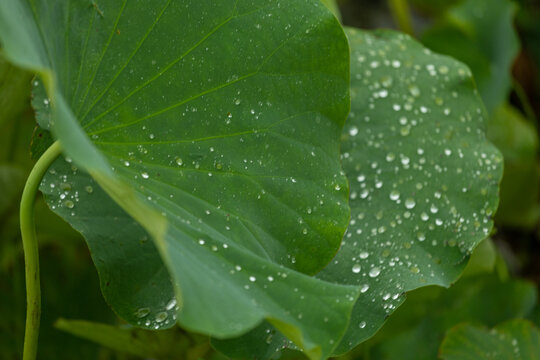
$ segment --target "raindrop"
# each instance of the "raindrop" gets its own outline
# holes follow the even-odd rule
[[[135,316],[139,318],[141,318],[145,317],[150,313],[150,309],[146,307],[142,308],[140,308],[135,312]]]
[[[367,322],[363,321],[361,323],[360,321],[359,327],[362,329],[366,327],[366,323]]]
[[[352,271],[353,273],[358,274],[361,270],[361,266],[359,264],[355,264],[354,266],[353,264]]]
[[[412,209],[414,208],[416,204],[415,200],[411,198],[407,198],[405,201],[405,207],[408,209]]]
[[[169,315],[165,312],[161,312],[156,315],[156,322],[162,322],[166,320],[168,316]]]
[[[147,179],[149,178],[149,174],[146,172],[142,172],[141,174],[142,178]]]
[[[395,190],[391,191],[389,196],[391,200],[395,201],[399,199],[400,197],[400,193],[398,192],[400,191]]]
[[[381,271],[379,267],[373,267],[369,272],[369,276],[373,278],[377,277],[380,273]]]
[[[174,298],[173,299],[172,298],[166,306],[167,311],[168,310],[172,310],[176,305],[177,304],[177,300]]]
[[[360,253],[359,256],[361,259],[365,259],[369,257],[369,253],[365,251],[364,251]]]

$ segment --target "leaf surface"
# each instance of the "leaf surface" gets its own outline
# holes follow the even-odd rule
[[[507,360],[536,359],[540,358],[540,331],[530,322],[523,320],[514,320],[501,324],[490,330],[472,325],[468,324],[457,326],[448,332],[446,337],[440,348],[440,358],[446,360]]]
[[[427,285],[449,286],[460,276],[472,251],[490,232],[493,224],[491,217],[497,209],[499,183],[502,170],[502,155],[486,140],[485,131],[486,114],[473,83],[470,71],[462,64],[450,58],[432,53],[406,35],[388,31],[365,32],[349,29],[347,33],[351,44],[351,88],[352,106],[342,143],[343,166],[350,183],[351,221],[339,253],[329,266],[316,276],[325,280],[350,284],[360,288],[361,295],[355,306],[347,334],[337,351],[342,354],[374,334],[403,300],[405,292]]]
[[[487,109],[490,114],[506,100],[512,85],[511,66],[519,50],[519,40],[513,22],[517,6],[510,0],[467,0],[448,10],[440,21],[422,35],[422,42],[432,50],[452,56],[468,65],[471,69]]]
[[[340,250],[332,262],[315,277],[326,281],[355,286],[360,292],[346,333],[335,353],[342,354],[374,335],[396,308],[404,301],[406,292],[424,286],[433,285],[450,286],[463,271],[473,249],[490,234],[493,224],[491,218],[497,208],[499,183],[502,170],[502,156],[486,139],[485,129],[486,113],[474,85],[469,69],[453,59],[433,53],[408,36],[390,31],[365,31],[347,29],[351,50],[351,110],[342,139],[342,162],[350,184],[351,221]],[[213,343],[220,351],[238,355],[238,349],[249,350],[257,342],[279,351],[284,343],[268,325],[240,339]],[[259,349],[256,356],[261,358],[270,353]]]
[[[348,44],[337,19],[317,0],[276,1],[272,0],[204,1],[30,1],[1,2],[0,7],[0,37],[9,60],[38,72],[42,79],[33,85],[39,124],[60,140],[69,160],[57,160],[42,186],[50,205],[87,238],[101,277],[103,291],[114,309],[131,323],[154,328],[172,325],[174,318],[186,328],[220,337],[242,334],[266,318],[315,358],[330,354],[345,329],[358,289],[324,282],[308,277],[323,268],[337,252],[348,221],[347,184],[339,163],[339,136],[349,108],[348,85],[349,81]],[[148,233],[156,243],[142,241]],[[172,278],[167,278],[161,258]]]

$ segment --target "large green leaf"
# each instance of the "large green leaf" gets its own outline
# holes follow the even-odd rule
[[[19,1],[0,3],[0,37],[10,61],[37,71],[43,81],[35,84],[35,102],[41,127],[50,128],[74,163],[56,162],[42,187],[54,209],[87,237],[104,287],[119,286],[104,294],[116,311],[130,321],[147,327],[171,326],[174,298],[178,299],[178,322],[187,328],[220,337],[239,335],[266,318],[316,358],[331,353],[346,327],[358,289],[319,281],[303,274],[314,274],[327,264],[338,249],[348,220],[346,180],[339,165],[339,135],[348,110],[348,49],[346,39],[335,17],[317,0],[296,0],[285,3],[273,0],[203,1],[140,1],[107,2]],[[157,252],[150,242],[138,241],[147,234],[107,198],[100,186],[154,237]],[[158,251],[171,274],[176,296],[172,294]],[[92,173],[96,183],[76,168]]]
[[[490,330],[472,325],[468,324],[464,324],[449,331],[440,349],[440,358],[446,360],[505,360],[540,359],[540,331],[530,322],[523,320],[514,320],[501,324]]]
[[[342,354],[373,335],[383,324],[385,320],[403,301],[405,292],[427,285],[449,286],[459,277],[466,265],[470,253],[490,232],[493,225],[491,218],[497,207],[497,192],[502,170],[502,156],[486,139],[485,130],[486,114],[473,83],[470,71],[462,64],[448,57],[434,54],[406,35],[388,31],[369,32],[347,29],[351,49],[351,87],[352,107],[342,140],[342,162],[350,184],[351,221],[340,250],[332,262],[317,277],[326,281],[356,286],[362,293],[355,305],[347,333],[337,349],[336,354]],[[258,342],[276,350],[282,347],[283,341],[270,326],[262,326],[248,336],[232,341],[214,343],[220,350],[243,358],[255,348],[258,359],[274,352],[251,345]]]
[[[519,50],[519,39],[513,25],[513,20],[516,10],[516,6],[511,0],[467,0],[448,11],[442,19],[422,35],[422,42],[435,51],[453,56],[467,64],[471,69],[485,104],[490,113],[498,106],[505,102],[512,84],[511,75],[511,66]]]
[[[350,183],[351,221],[341,248],[335,259],[317,276],[325,280],[358,286],[362,293],[355,306],[348,332],[336,352],[343,353],[373,335],[404,298],[405,292],[427,285],[448,286],[456,280],[466,265],[470,253],[490,232],[493,224],[491,218],[497,207],[497,192],[502,170],[500,153],[485,139],[486,114],[473,83],[470,71],[462,64],[450,58],[432,53],[406,35],[386,31],[366,32],[349,29],[348,34],[351,46],[351,86],[352,108],[343,138],[342,153],[343,165]]]

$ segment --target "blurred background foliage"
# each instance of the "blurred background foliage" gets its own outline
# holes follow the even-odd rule
[[[537,300],[537,290],[540,283],[540,178],[539,155],[540,79],[540,1],[533,0],[323,0],[338,13],[344,25],[366,29],[393,28],[409,33],[434,51],[455,57],[471,68],[490,117],[487,132],[489,138],[505,156],[505,168],[495,232],[475,252],[463,277],[450,289],[428,287],[414,291],[378,334],[341,359],[345,360],[362,359],[435,359],[445,335],[465,331],[483,331],[457,325],[466,322],[491,328],[511,319],[527,319],[540,326],[540,306]],[[139,358],[172,359],[222,359],[211,348],[206,337],[176,329],[152,332],[130,328],[114,315],[101,296],[97,275],[83,238],[48,209],[40,197],[37,203],[36,214],[42,276],[43,311],[39,359],[135,359]],[[6,64],[0,55],[0,220],[0,349],[0,359],[19,359],[21,355],[25,312],[24,266],[18,223],[18,204],[24,182],[33,164],[30,154],[31,137],[44,135],[35,131],[34,113],[30,106],[30,83],[33,76]],[[286,350],[281,356],[285,359],[302,358],[301,354]],[[528,324],[501,325],[528,329]],[[453,338],[448,338],[444,350],[451,347]],[[92,322],[78,321],[74,319],[91,319]]]

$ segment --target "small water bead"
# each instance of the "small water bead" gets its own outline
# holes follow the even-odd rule
[[[426,238],[425,234],[421,232],[420,231],[417,235],[417,237],[418,241],[423,242]]]
[[[256,281],[256,277],[254,276],[249,276],[249,281],[251,282],[255,282]]]
[[[70,209],[74,208],[75,205],[73,201],[69,200],[64,201],[64,206]]]
[[[205,240],[201,239],[199,239],[198,242],[200,245],[204,245],[205,244]]]
[[[129,167],[130,166],[130,162],[128,161],[124,161],[123,165],[124,163],[124,166]]]
[[[389,196],[391,200],[395,201],[399,200],[400,196],[400,195],[399,191],[395,190],[391,191]]]
[[[364,284],[361,288],[360,290],[362,294],[363,293],[364,293],[368,291],[370,287],[368,284]]]
[[[395,154],[392,153],[388,153],[386,157],[386,161],[391,162],[395,160]]]
[[[360,273],[361,269],[361,266],[358,264],[354,264],[352,268],[352,272],[356,274]]]
[[[430,208],[430,212],[434,214],[438,212],[438,209],[433,203]]]
[[[363,321],[359,323],[359,327],[362,329],[366,327],[366,323],[367,322]]]
[[[362,259],[367,259],[369,257],[369,253],[365,251],[364,251],[360,253],[359,256]]]
[[[450,156],[452,153],[453,152],[449,149],[445,149],[444,152],[444,153],[446,156]]]
[[[409,165],[410,161],[410,158],[409,158],[405,156],[404,155],[401,159],[401,160],[402,165],[406,166]]]
[[[421,217],[421,220],[425,221],[429,220],[429,215],[427,213],[423,212],[422,213],[420,217]]]
[[[415,200],[411,198],[407,198],[405,201],[405,207],[408,209],[412,209],[414,208],[416,204]]]
[[[172,310],[176,305],[177,304],[177,300],[174,298],[173,299],[172,298],[166,306],[167,311],[168,310]]]
[[[379,267],[374,267],[370,269],[369,274],[370,277],[375,278],[379,275],[381,271]]]
[[[147,316],[150,312],[150,309],[146,307],[142,308],[140,308],[135,312],[135,316],[139,318],[143,318]]]
[[[356,136],[358,134],[359,130],[357,127],[354,126],[350,128],[349,131],[350,136]]]
[[[178,166],[182,166],[183,165],[183,161],[182,158],[178,157],[177,158],[176,156],[175,161]]]
[[[357,177],[357,181],[361,183],[365,181],[366,178],[365,175],[360,175],[358,176]]]
[[[167,312],[161,312],[156,315],[156,319],[155,319],[158,323],[162,322],[166,320],[168,316]]]
[[[85,191],[90,194],[93,193],[93,187],[89,185],[85,187]]]
[[[414,97],[416,97],[420,96],[420,89],[415,85],[411,85],[409,86],[409,90],[410,94]]]
[[[274,277],[272,276],[268,276],[267,279],[269,282],[273,282],[274,281]]]
[[[375,187],[378,189],[379,189],[383,186],[383,182],[382,181],[378,181],[375,183]]]
[[[142,172],[141,174],[142,178],[147,179],[149,178],[149,174],[146,172]]]

